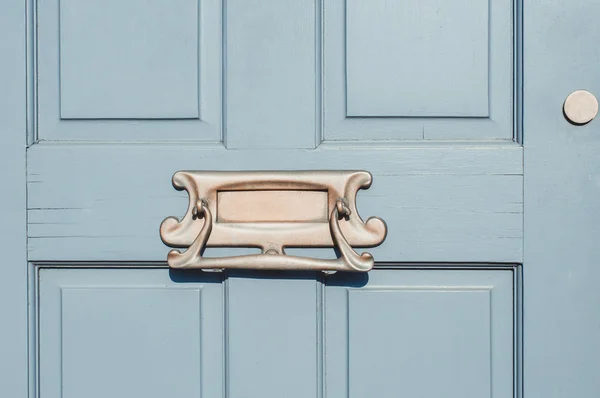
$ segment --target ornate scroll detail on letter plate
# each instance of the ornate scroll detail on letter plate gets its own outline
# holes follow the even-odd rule
[[[367,171],[303,171],[273,172],[265,171],[237,172],[203,171],[178,171],[173,177],[173,185],[178,190],[187,190],[190,200],[186,214],[181,221],[174,217],[165,218],[160,227],[160,235],[166,245],[177,248],[188,248],[183,252],[174,249],[167,255],[170,268],[215,270],[230,269],[317,270],[326,271],[369,271],[374,265],[373,257],[368,253],[357,254],[352,247],[373,247],[382,243],[388,231],[385,222],[377,217],[370,218],[364,222],[358,214],[356,207],[357,190],[370,187],[372,176]],[[339,251],[340,257],[334,260],[318,259],[286,255],[285,247],[336,247]],[[261,254],[214,258],[201,257],[205,247],[257,247],[263,249]]]

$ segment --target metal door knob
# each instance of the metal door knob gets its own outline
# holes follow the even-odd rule
[[[584,90],[577,90],[570,94],[566,99],[563,106],[563,112],[568,121],[577,125],[583,125],[588,123],[596,117],[599,108],[598,101],[594,95],[588,91]]]

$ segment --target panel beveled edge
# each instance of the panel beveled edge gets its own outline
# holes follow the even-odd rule
[[[391,261],[482,262],[522,262],[522,239],[505,239],[512,231],[521,229],[520,216],[509,212],[521,211],[522,161],[523,149],[519,144],[428,142],[391,145],[387,142],[359,145],[338,143],[324,146],[319,150],[261,151],[228,151],[221,147],[206,147],[202,145],[124,145],[115,143],[110,145],[60,144],[41,142],[28,149],[29,259],[35,261],[163,261],[165,253],[157,231],[159,223],[168,215],[183,215],[188,198],[173,192],[169,181],[178,164],[183,169],[210,168],[219,163],[224,168],[235,169],[245,166],[257,170],[264,170],[275,165],[285,170],[318,168],[326,164],[340,169],[351,168],[367,169],[373,174],[376,185],[359,195],[359,210],[366,215],[382,215],[394,232],[387,243],[374,250],[373,254],[379,260]],[[453,242],[426,239],[440,230],[434,223],[419,223],[430,218],[435,210],[443,227],[451,224]],[[459,198],[458,206],[464,210],[475,208],[480,210],[469,215],[470,228],[465,224],[456,208],[448,208],[443,199],[449,195]],[[417,194],[424,184],[428,189],[429,206],[424,206]],[[75,184],[87,195],[65,195],[64,191]],[[122,172],[133,167],[144,172],[132,174]],[[500,225],[489,223],[492,216],[503,221]],[[110,167],[97,168],[110,157]],[[103,178],[112,183],[101,186],[96,182]],[[396,212],[394,202],[407,206]],[[140,201],[142,192],[151,200]],[[519,189],[514,195],[507,195],[508,190]],[[114,235],[116,225],[120,226],[118,236]],[[92,251],[86,249],[91,243],[96,249]],[[437,180],[448,182],[443,185],[435,184]],[[415,226],[422,233],[414,234]]]
[[[520,120],[522,116],[522,96],[515,81],[521,81],[521,17],[522,0],[516,0],[511,7],[502,2],[487,1],[490,12],[487,17],[498,16],[499,23],[491,23],[492,28],[487,47],[502,46],[507,54],[499,56],[491,54],[488,61],[488,73],[493,74],[489,82],[489,110],[490,118],[450,118],[438,117],[434,118],[404,117],[362,117],[350,118],[346,117],[344,81],[346,76],[344,62],[339,59],[345,60],[345,35],[338,25],[345,22],[345,1],[326,3],[326,13],[329,17],[324,25],[326,29],[325,38],[328,51],[324,56],[330,60],[324,63],[325,98],[328,111],[324,118],[324,137],[328,141],[380,140],[390,142],[408,140],[459,140],[488,141],[495,140],[505,142],[512,140],[520,140]],[[494,76],[501,67],[501,82],[496,83]]]
[[[44,2],[27,2],[27,53],[32,56],[27,56],[27,103],[28,141],[30,145],[38,142],[109,143],[132,143],[187,142],[204,145],[219,144],[223,141],[221,102],[221,58],[222,45],[221,12],[224,0],[209,2],[195,0],[197,11],[197,42],[195,60],[198,86],[196,100],[197,106],[193,117],[138,117],[104,118],[88,117],[74,119],[61,117],[60,107],[53,106],[61,94],[59,79],[52,76],[59,76],[60,63],[58,26],[60,14],[59,0]],[[166,123],[169,127],[165,131]]]

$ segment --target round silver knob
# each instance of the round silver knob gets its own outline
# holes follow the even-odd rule
[[[599,106],[598,101],[594,95],[588,91],[584,90],[577,90],[570,94],[566,99],[563,106],[563,111],[565,116],[571,123],[579,125],[587,124],[588,123],[595,118],[598,113]]]

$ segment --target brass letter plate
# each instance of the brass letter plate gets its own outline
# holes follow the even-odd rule
[[[178,190],[187,190],[190,200],[186,214],[181,221],[174,217],[165,218],[160,227],[160,234],[164,243],[171,247],[188,249],[183,252],[172,250],[168,255],[168,264],[172,268],[219,270],[226,269],[266,269],[289,270],[353,271],[369,271],[374,265],[373,257],[368,253],[357,254],[351,246],[373,247],[382,243],[386,236],[387,230],[385,222],[381,218],[373,217],[363,221],[358,214],[356,207],[357,190],[370,187],[372,179],[370,173],[363,171],[268,171],[260,172],[180,171],[173,176],[173,185]],[[285,247],[329,247],[339,249],[340,257],[334,260],[317,259],[285,255]],[[201,257],[205,247],[259,247],[263,254],[215,258]]]

